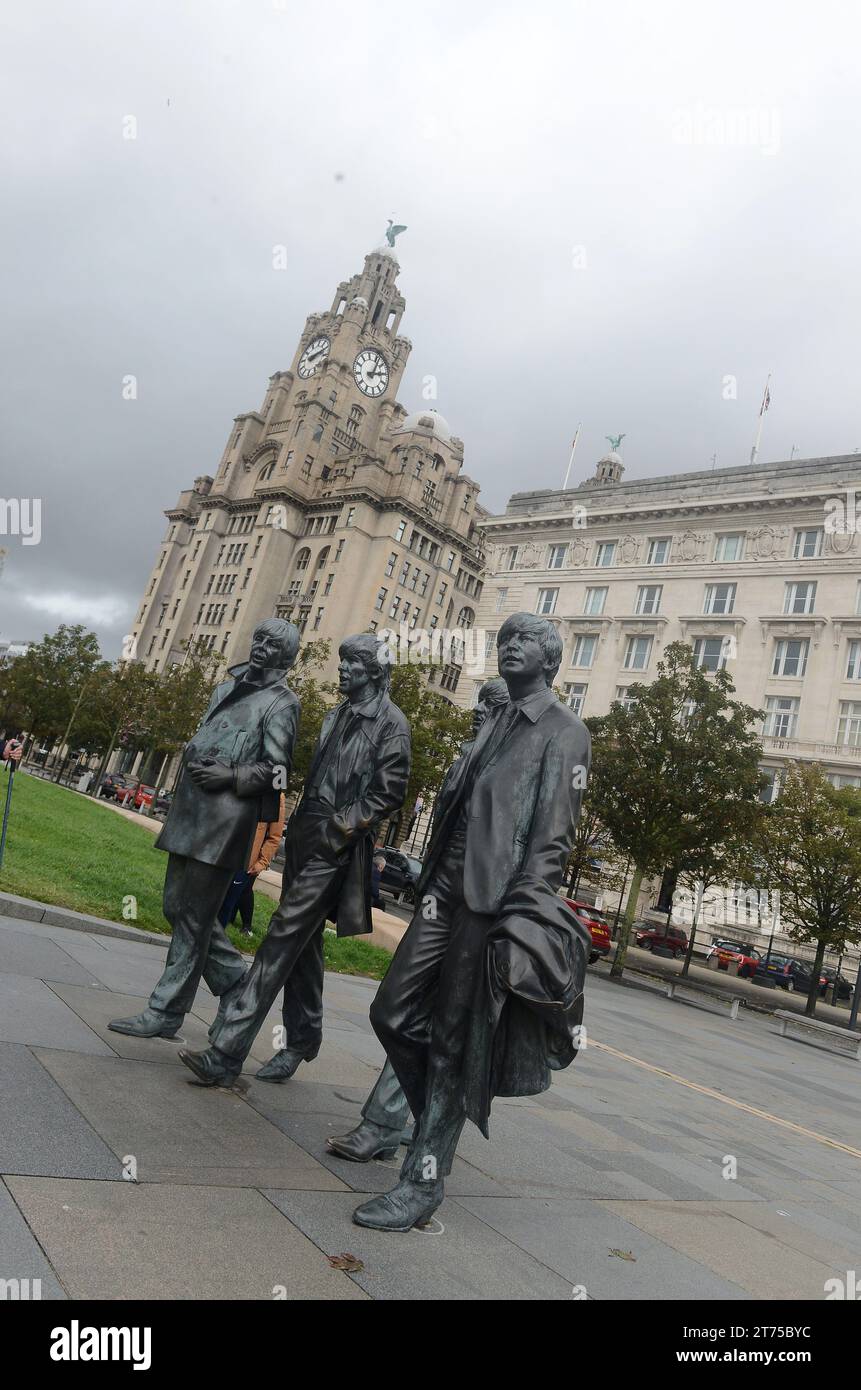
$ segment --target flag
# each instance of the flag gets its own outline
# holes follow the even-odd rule
[[[767,382],[759,414],[761,416],[768,410],[771,401],[769,384]]]

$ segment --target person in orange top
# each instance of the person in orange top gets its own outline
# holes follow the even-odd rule
[[[259,821],[253,842],[247,870],[238,872],[229,887],[218,915],[220,921],[225,928],[233,921],[238,910],[241,919],[243,935],[251,936],[254,906],[253,889],[257,875],[268,868],[281,840],[286,816],[286,798],[281,792],[278,820],[270,822]]]

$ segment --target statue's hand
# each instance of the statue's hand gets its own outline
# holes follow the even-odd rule
[[[233,774],[231,769],[224,764],[216,763],[204,764],[199,763],[188,765],[188,774],[197,786],[208,792],[214,793],[232,786],[233,782]]]

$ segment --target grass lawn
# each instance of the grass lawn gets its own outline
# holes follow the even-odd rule
[[[70,790],[20,772],[15,777],[4,861],[0,874],[0,890],[164,934],[170,931],[160,909],[167,855],[154,847],[155,835],[95,801]],[[360,938],[339,939],[328,931],[324,938],[325,961],[328,970],[382,979],[391,959],[389,953]],[[240,949],[253,952],[260,943],[277,903],[258,892],[255,896],[254,933],[250,940],[231,927],[229,936]],[[0,771],[0,811],[5,803],[8,773]]]

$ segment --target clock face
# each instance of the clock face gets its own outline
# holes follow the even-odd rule
[[[355,381],[364,394],[370,397],[378,397],[385,392],[389,379],[388,367],[382,355],[375,349],[368,348],[359,352],[354,362],[353,371]]]
[[[321,335],[314,338],[307,346],[300,359],[298,366],[298,373],[300,377],[305,378],[312,376],[327,358],[330,346],[330,340],[326,337]]]

